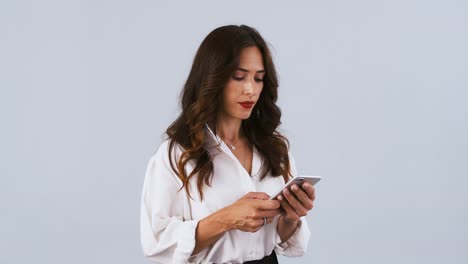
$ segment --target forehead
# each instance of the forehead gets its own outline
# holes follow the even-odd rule
[[[264,70],[263,59],[261,52],[258,47],[254,46],[250,47],[248,47],[243,49],[241,52],[239,60],[239,67],[247,70],[253,72],[261,71]]]

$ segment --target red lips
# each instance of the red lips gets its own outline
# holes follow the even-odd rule
[[[238,103],[244,108],[248,109],[252,108],[255,102],[251,101],[246,101]]]

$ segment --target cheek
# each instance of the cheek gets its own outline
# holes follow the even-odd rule
[[[229,82],[226,86],[224,90],[224,94],[223,99],[224,97],[224,103],[231,104],[237,102],[237,100],[241,94],[241,87],[239,87],[239,85],[233,82]]]
[[[258,91],[259,96],[260,95],[263,89],[263,83],[259,88]]]
[[[230,111],[229,110],[231,107],[232,109],[233,100],[232,95],[226,94],[224,95],[223,106],[224,110]]]

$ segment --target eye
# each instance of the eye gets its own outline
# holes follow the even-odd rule
[[[235,80],[239,81],[244,80],[244,77],[239,77],[233,76],[232,78]],[[258,78],[253,79],[257,82],[263,82],[263,79],[259,78]]]

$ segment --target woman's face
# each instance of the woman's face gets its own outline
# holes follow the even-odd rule
[[[263,79],[265,74],[262,55],[258,47],[252,46],[241,50],[239,66],[231,76],[226,85],[223,93],[222,118],[248,119],[258,99],[263,88]]]

